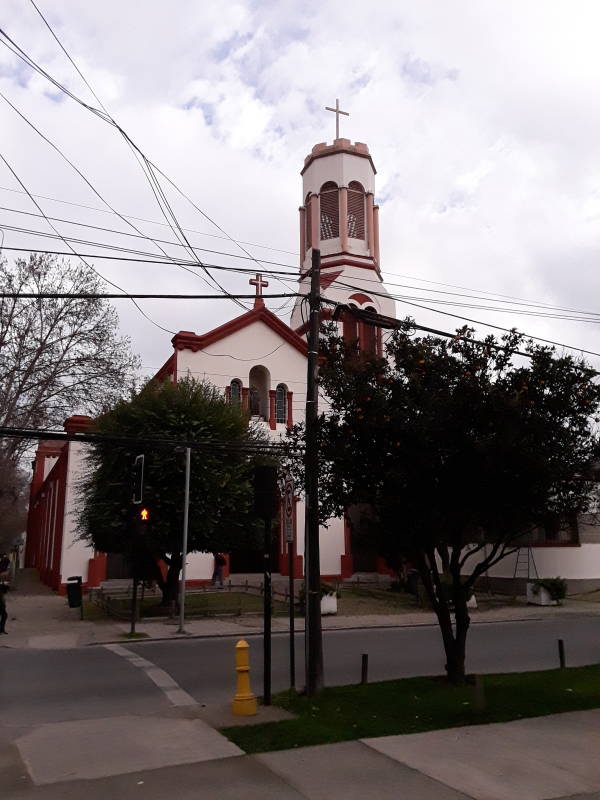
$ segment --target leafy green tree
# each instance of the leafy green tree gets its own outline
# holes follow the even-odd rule
[[[595,373],[584,361],[535,345],[513,332],[498,340],[491,336],[478,343],[469,328],[462,329],[450,340],[429,336],[413,338],[409,321],[389,339],[386,359],[365,359],[339,337],[335,326],[329,326],[324,340],[320,383],[332,406],[320,418],[320,513],[323,520],[367,507],[377,524],[369,527],[378,551],[392,567],[407,559],[417,568],[440,627],[446,655],[446,673],[453,682],[464,681],[467,631],[469,627],[468,599],[479,576],[523,543],[523,536],[552,516],[558,517],[587,510],[593,490],[589,468],[596,445],[594,422],[600,402],[600,388],[594,379]],[[292,435],[293,447],[302,444],[303,429],[296,429]]]
[[[168,438],[206,443],[191,452],[191,463],[188,546],[189,552],[226,552],[253,545],[257,527],[253,515],[252,471],[258,457],[252,453],[265,443],[261,435],[248,426],[248,417],[238,405],[226,403],[220,390],[205,382],[186,379],[177,383],[152,381],[128,401],[121,401],[95,421],[94,430],[108,437],[135,437],[140,444],[116,445],[107,441],[93,445],[82,487],[83,502],[80,511],[82,537],[100,551],[124,554],[135,559],[145,576],[155,578],[162,590],[164,603],[171,603],[176,597],[181,566],[185,471],[185,454],[170,445],[147,445],[145,439]],[[134,457],[143,453],[145,457],[143,504],[151,513],[141,535],[135,519],[141,507],[132,507],[132,478]],[[170,567],[165,582],[158,565],[161,559]]]

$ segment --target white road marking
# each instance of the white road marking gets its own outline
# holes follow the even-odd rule
[[[153,681],[157,687],[161,689],[171,704],[175,706],[194,706],[198,704],[196,700],[188,693],[180,687],[170,674],[158,667],[153,662],[141,657],[122,646],[117,644],[108,644],[104,647],[117,655],[125,658],[133,666],[140,668],[145,672],[149,679]]]

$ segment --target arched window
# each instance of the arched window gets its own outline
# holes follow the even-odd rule
[[[279,384],[276,389],[276,396],[275,400],[276,404],[276,423],[285,423],[287,420],[287,386],[283,384]]]
[[[306,248],[309,249],[312,247],[312,216],[311,211],[310,192],[305,199],[305,236]]]
[[[249,408],[251,416],[260,416],[265,420],[269,420],[269,405],[270,373],[263,365],[256,365],[250,370],[249,377]]]
[[[333,182],[329,181],[322,186],[320,192],[320,236],[321,240],[328,240],[339,236],[339,193],[337,185]]]
[[[260,397],[258,389],[254,386],[250,386],[249,391],[249,407],[251,416],[258,416],[261,414],[260,401]]]
[[[365,194],[363,186],[358,181],[350,181],[348,188],[348,236],[351,238],[365,240]]]
[[[230,384],[230,402],[238,404],[241,402],[242,388],[242,384],[241,380],[237,379],[233,379]]]

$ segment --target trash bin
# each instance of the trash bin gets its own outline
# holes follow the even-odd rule
[[[68,605],[71,608],[78,608],[82,606],[82,576],[75,576],[68,578],[67,587],[66,585]]]
[[[418,570],[414,569],[410,569],[407,573],[407,592],[418,598],[419,582],[420,577]]]

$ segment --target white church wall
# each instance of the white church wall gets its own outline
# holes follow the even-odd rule
[[[189,553],[186,564],[186,580],[209,580],[212,576],[213,572],[214,560],[212,554],[208,553]]]
[[[547,578],[559,576],[569,580],[600,580],[600,544],[583,544],[579,546],[555,546],[531,547],[539,578]],[[493,578],[512,578],[514,574],[517,553],[508,556],[489,569],[489,576]],[[478,561],[476,555],[466,561],[464,572],[468,573]],[[519,577],[524,577],[520,570]]]
[[[84,583],[87,579],[89,559],[94,556],[94,549],[84,542],[76,540],[79,533],[79,527],[77,521],[78,503],[80,496],[77,485],[82,476],[87,448],[85,444],[72,441],[69,445],[69,456],[66,488],[65,511],[62,546],[61,571],[61,582],[66,583],[68,577],[78,575],[82,576]]]
[[[341,572],[341,554],[345,553],[344,521],[340,518],[328,520],[327,527],[321,527],[320,532],[320,564],[321,574],[328,575],[339,575]]]

